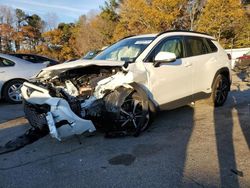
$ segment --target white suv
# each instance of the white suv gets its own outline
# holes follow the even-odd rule
[[[80,60],[43,69],[41,73],[37,75],[36,80],[29,82],[25,82],[22,88],[22,94],[25,101],[25,113],[31,125],[40,129],[49,128],[50,134],[57,139],[75,134],[81,134],[86,131],[90,132],[95,131],[97,127],[103,128],[107,133],[114,132],[137,135],[148,127],[156,111],[161,110],[172,109],[206,97],[215,106],[222,106],[226,100],[231,85],[230,61],[225,51],[214,38],[205,34],[195,32],[177,31],[169,31],[163,33],[128,37],[117,42],[106,49],[98,55],[92,60]]]

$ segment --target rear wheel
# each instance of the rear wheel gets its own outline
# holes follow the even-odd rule
[[[222,76],[221,74],[217,76],[213,85],[212,92],[212,93],[209,99],[209,103],[214,106],[217,107],[222,106],[225,102],[227,98],[229,90],[230,90],[230,83],[228,79],[223,75]]]
[[[3,92],[3,96],[6,101],[13,104],[17,104],[22,103],[21,88],[22,86],[24,81],[22,80],[11,80],[13,81],[9,81],[4,87]]]

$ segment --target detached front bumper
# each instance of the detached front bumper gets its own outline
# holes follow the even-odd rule
[[[71,109],[67,101],[61,98],[51,97],[48,90],[27,82],[24,83],[21,89],[22,95],[25,102],[26,108],[25,113],[27,118],[32,125],[36,125],[39,124],[39,126],[46,124],[48,126],[51,136],[59,140],[63,138],[68,137],[72,135],[79,135],[85,132],[94,132],[96,129],[92,121],[83,119],[76,115]],[[46,110],[42,109],[43,106],[46,106]]]

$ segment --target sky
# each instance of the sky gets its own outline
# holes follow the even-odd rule
[[[86,14],[90,12],[97,12],[100,10],[100,6],[104,5],[105,0],[0,0],[0,5],[4,5],[9,6],[13,8],[17,8],[21,9],[30,14],[37,14],[43,18],[44,19],[47,15],[52,14],[56,14],[57,20],[57,22],[65,22],[67,23],[74,22],[78,19],[80,15]]]

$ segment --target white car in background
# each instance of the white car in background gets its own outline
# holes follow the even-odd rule
[[[22,101],[22,99],[20,89],[24,81],[28,80],[30,78],[38,73],[39,71],[47,66],[46,64],[35,64],[31,62],[23,60],[19,58],[9,55],[4,54],[0,54],[0,99],[2,98],[6,100],[7,102],[15,104],[23,102]]]

